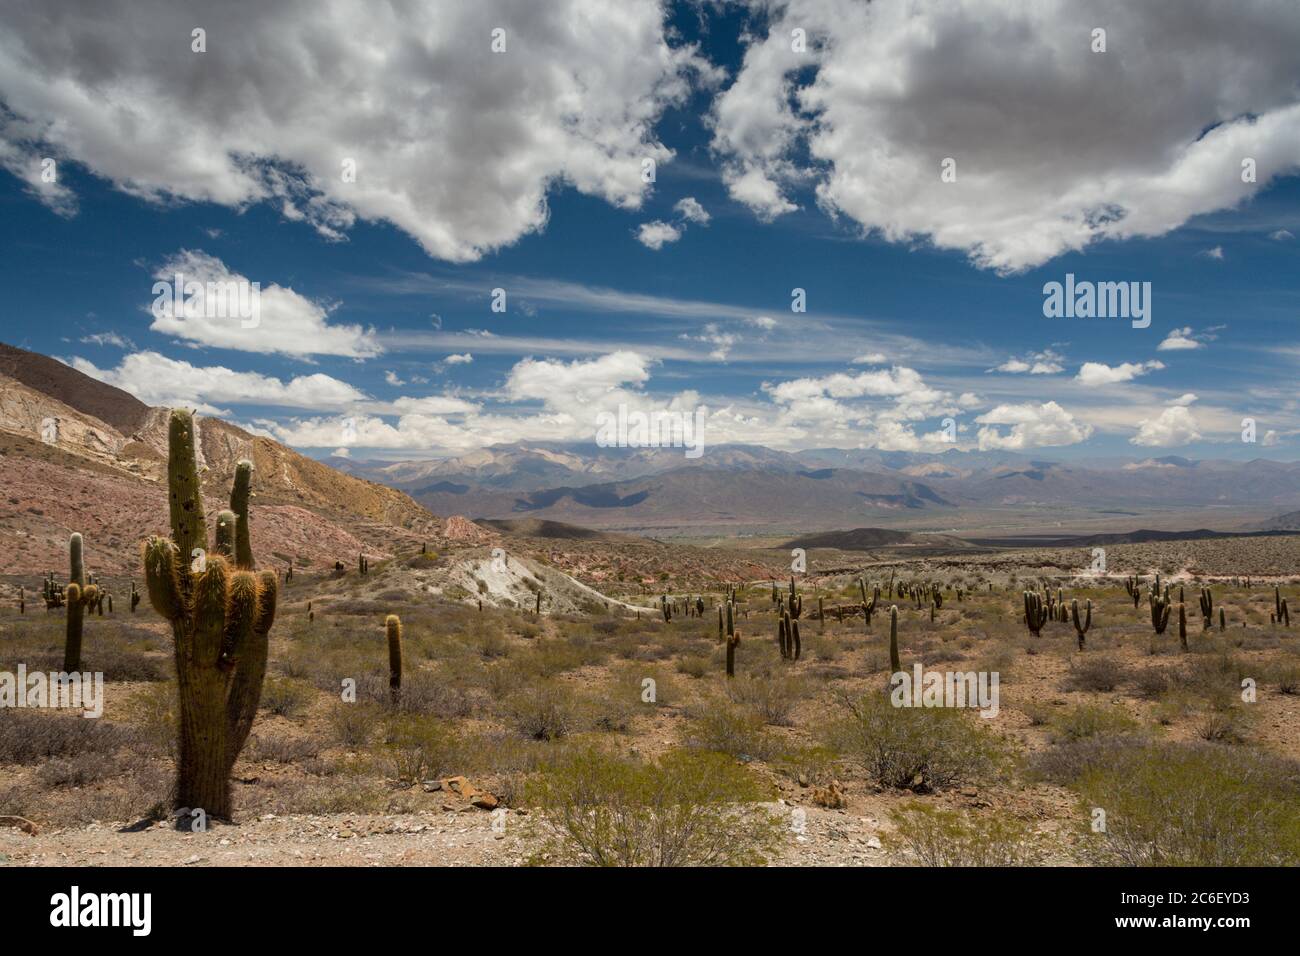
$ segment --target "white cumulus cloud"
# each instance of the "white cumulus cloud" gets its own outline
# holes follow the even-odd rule
[[[1289,5],[1268,0],[1224,4],[1215,0],[1098,0],[1084,5],[1071,0],[873,0],[757,0],[770,21],[750,38],[736,80],[717,98],[712,115],[713,140],[731,196],[767,220],[795,209],[796,192],[812,187],[818,204],[893,242],[927,240],[939,248],[965,251],[977,265],[1006,272],[1023,270],[1100,239],[1163,235],[1198,214],[1236,206],[1300,163],[1300,91],[1296,84],[1300,20]],[[1092,52],[1091,31],[1101,24],[1107,29],[1107,52]],[[1242,157],[1257,159],[1257,183],[1242,182]],[[792,30],[806,31],[807,52],[792,50]],[[955,162],[955,181],[941,182],[941,163]]]
[[[150,351],[126,355],[115,369],[100,369],[86,359],[75,358],[69,363],[76,369],[99,380],[129,392],[147,404],[173,406],[190,405],[212,413],[212,403],[239,405],[262,405],[321,410],[341,409],[367,399],[366,395],[348,383],[320,373],[284,380],[254,372],[236,371],[223,366],[197,366]]]
[[[261,353],[280,353],[291,356],[334,355],[357,358],[373,357],[382,351],[372,331],[356,325],[332,325],[327,321],[331,308],[277,283],[259,283],[259,290],[252,290],[250,279],[229,269],[221,260],[198,250],[182,250],[162,264],[154,273],[156,290],[165,282],[169,287],[158,292],[148,308],[154,319],[150,329],[200,345]],[[226,295],[226,304],[219,308],[206,301],[214,287],[248,289],[239,295],[257,296],[256,321],[247,320],[231,305],[234,295]],[[174,290],[178,274],[187,289],[191,282],[198,283],[192,296],[187,295],[179,312],[175,307]]]
[[[1082,365],[1075,380],[1087,386],[1100,386],[1130,381],[1151,371],[1165,369],[1164,363],[1155,360],[1141,363],[1122,363],[1116,366],[1109,366],[1103,363],[1087,362]]]
[[[1021,450],[1045,446],[1065,446],[1079,443],[1088,439],[1094,431],[1091,425],[1079,422],[1067,411],[1054,401],[1042,403],[1003,404],[976,418],[976,422],[982,425],[977,434],[979,450]],[[992,426],[1011,425],[1009,432],[1003,432]]]
[[[430,255],[453,261],[469,261],[545,226],[548,189],[562,183],[626,209],[638,208],[647,189],[642,162],[667,163],[673,156],[653,131],[664,109],[687,94],[694,75],[711,84],[716,74],[690,47],[670,44],[662,0],[527,0],[370,3],[365,0],[295,0],[202,4],[194,0],[118,0],[73,4],[20,1],[7,5],[0,40],[0,86],[8,112],[0,111],[0,163],[31,181],[32,163],[45,152],[83,164],[119,189],[144,199],[210,202],[241,209],[253,203],[272,202],[286,218],[308,222],[328,238],[342,238],[357,219],[388,222],[412,236]],[[191,30],[206,29],[206,53],[191,51]],[[493,29],[504,29],[505,52],[492,51]],[[49,193],[50,203],[66,207],[71,199],[63,191]]]
[[[1196,418],[1189,403],[1171,405],[1154,418],[1139,420],[1137,433],[1130,439],[1130,443],[1141,446],[1154,447],[1168,447],[1185,445],[1202,438]],[[1184,396],[1193,400],[1196,396]]]

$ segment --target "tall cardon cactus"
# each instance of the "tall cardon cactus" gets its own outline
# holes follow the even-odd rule
[[[179,700],[179,746],[175,806],[203,810],[209,818],[230,819],[232,811],[230,774],[252,727],[259,703],[267,664],[268,636],[276,612],[277,580],[274,571],[255,572],[247,526],[252,463],[242,460],[236,467],[230,510],[219,514],[211,553],[195,453],[197,435],[192,413],[173,409],[169,422],[168,481],[171,539],[152,537],[144,545],[144,563],[148,594],[154,609],[172,625]]]

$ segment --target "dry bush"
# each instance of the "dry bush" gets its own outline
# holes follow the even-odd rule
[[[1064,686],[1066,690],[1106,693],[1113,691],[1123,681],[1123,669],[1117,661],[1109,657],[1089,655],[1079,655],[1071,659],[1069,672],[1065,680]]]
[[[948,788],[983,777],[996,769],[1002,758],[997,741],[956,709],[895,707],[884,693],[870,693],[856,700],[844,698],[841,702],[849,714],[826,729],[827,743],[863,767],[871,778],[884,787],[922,792]]]
[[[136,728],[99,719],[88,719],[78,714],[0,708],[0,764],[32,764],[58,757],[67,758],[84,755],[107,757],[121,749],[135,747],[140,740]]]
[[[1172,685],[1169,673],[1164,667],[1156,666],[1140,668],[1132,679],[1133,688],[1136,695],[1142,698],[1153,700],[1161,697],[1168,692]]]
[[[264,709],[273,714],[286,717],[294,717],[306,710],[313,697],[312,689],[301,682],[290,678],[271,678],[264,682],[260,705]]]
[[[582,715],[578,701],[570,689],[554,681],[541,681],[515,691],[505,702],[505,715],[517,731],[525,737],[537,740],[553,740],[564,737],[578,729]]]
[[[1249,720],[1246,714],[1234,707],[1212,707],[1199,717],[1195,726],[1197,736],[1206,741],[1227,744],[1241,744],[1247,740],[1249,731]]]
[[[702,678],[713,670],[711,656],[702,654],[690,654],[677,659],[675,665],[677,672],[695,679]]]
[[[392,717],[385,728],[384,749],[388,757],[392,774],[398,781],[409,784],[448,773],[455,769],[458,740],[453,730],[440,720],[424,716],[403,714]]]
[[[771,813],[752,805],[771,796],[752,774],[719,754],[673,751],[651,764],[613,756],[588,748],[546,767],[527,795],[540,809],[548,833],[543,853],[559,863],[599,866],[652,866],[656,867],[761,865],[779,844],[783,826]]]
[[[178,730],[177,691],[174,681],[150,684],[132,696],[129,712],[131,722],[136,729],[142,742],[150,751],[174,755],[176,751]]]
[[[886,847],[911,855],[920,866],[937,867],[971,866],[986,867],[1030,866],[1040,864],[1045,856],[1044,842],[1030,826],[1004,813],[976,816],[958,811],[935,808],[914,801],[890,812],[897,829],[885,837]]]
[[[1091,849],[1098,862],[1134,866],[1300,866],[1300,765],[1247,750],[1208,744],[1153,743],[1138,747],[1115,748],[1085,769],[1073,783],[1085,806],[1102,807],[1107,813],[1106,833],[1094,835]]]
[[[334,741],[345,748],[365,747],[369,744],[378,726],[380,718],[376,708],[362,703],[350,703],[339,701],[329,710],[328,725]]]
[[[1082,704],[1056,710],[1046,719],[1051,731],[1051,737],[1054,743],[1066,743],[1096,737],[1121,737],[1130,736],[1140,731],[1139,723],[1119,708],[1090,704]]]
[[[734,702],[750,708],[763,718],[764,722],[776,726],[792,726],[794,722],[792,716],[795,705],[809,693],[807,682],[802,678],[786,674],[779,674],[772,676],[742,676],[726,682],[727,697]]]
[[[746,760],[770,760],[780,755],[783,749],[779,740],[767,729],[765,719],[750,708],[734,704],[727,700],[711,699],[690,709],[691,723],[686,734],[686,745],[693,749],[722,753]]]
[[[248,756],[249,760],[287,764],[299,764],[317,756],[321,749],[318,743],[310,739],[263,732],[252,735]]]

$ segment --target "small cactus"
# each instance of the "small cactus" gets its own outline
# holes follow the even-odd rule
[[[388,649],[390,677],[389,678],[390,696],[394,706],[400,703],[402,668],[402,625],[400,619],[397,615],[389,614],[385,621],[385,627]]]
[[[1085,644],[1085,636],[1091,625],[1091,613],[1092,607],[1090,599],[1086,601],[1086,613],[1082,624],[1080,620],[1078,600],[1074,599],[1071,603],[1071,615],[1073,624],[1077,633],[1078,647],[1080,651],[1084,650]]]
[[[735,650],[739,643],[741,638],[741,632],[737,631],[726,638],[726,676],[733,679],[735,675]]]
[[[1183,652],[1188,652],[1185,603],[1180,601],[1179,604],[1179,631],[1180,647]]]
[[[72,533],[69,544],[70,576],[65,598],[67,607],[63,669],[65,673],[80,671],[83,632],[84,610],[88,606],[93,608],[98,601],[98,592],[95,585],[86,583],[83,555],[83,539],[81,533]]]
[[[1049,621],[1051,612],[1045,604],[1041,595],[1036,591],[1027,591],[1024,594],[1025,619],[1026,625],[1032,636],[1039,637],[1043,626]]]
[[[1156,634],[1160,635],[1165,632],[1172,610],[1172,606],[1167,596],[1161,595],[1158,590],[1153,588],[1149,596],[1149,601],[1152,625]]]
[[[891,675],[902,670],[900,660],[897,637],[897,633],[898,611],[896,606],[891,606],[890,613],[890,661]]]

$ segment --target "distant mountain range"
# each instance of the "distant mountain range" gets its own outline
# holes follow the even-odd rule
[[[431,511],[500,519],[524,516],[597,528],[637,531],[820,530],[930,517],[937,528],[961,524],[957,517],[971,513],[1038,515],[1039,521],[1139,518],[1160,511],[1192,512],[1213,507],[1217,516],[1248,515],[1254,520],[1300,508],[1300,462],[1191,460],[1177,456],[1064,463],[1006,452],[951,451],[940,454],[862,450],[818,449],[789,453],[757,446],[731,445],[709,448],[701,459],[686,460],[679,449],[615,449],[584,445],[519,443],[488,448],[453,459],[391,463],[328,459],[337,468],[403,489]]]
[[[1061,462],[1007,452],[950,451],[940,454],[823,448],[792,453],[742,444],[709,447],[701,459],[686,459],[680,449],[625,449],[549,443],[517,443],[441,460],[388,462],[335,457],[317,461],[216,418],[199,418],[205,485],[217,501],[227,491],[236,459],[252,457],[267,546],[274,554],[322,560],[364,547],[382,552],[401,537],[436,540],[443,527],[436,514],[494,521],[499,531],[543,537],[575,537],[562,526],[663,536],[755,535],[778,541],[841,529],[892,527],[901,531],[964,532],[972,538],[1131,532],[1135,526],[1177,531],[1208,526],[1225,532],[1300,529],[1300,462],[1191,460],[1177,456]],[[69,530],[90,531],[116,549],[124,566],[141,535],[164,526],[157,502],[166,463],[166,412],[45,356],[0,344],[0,482],[10,491],[0,515],[0,570],[13,563],[58,563]],[[41,440],[49,420],[58,426],[54,441]]]

